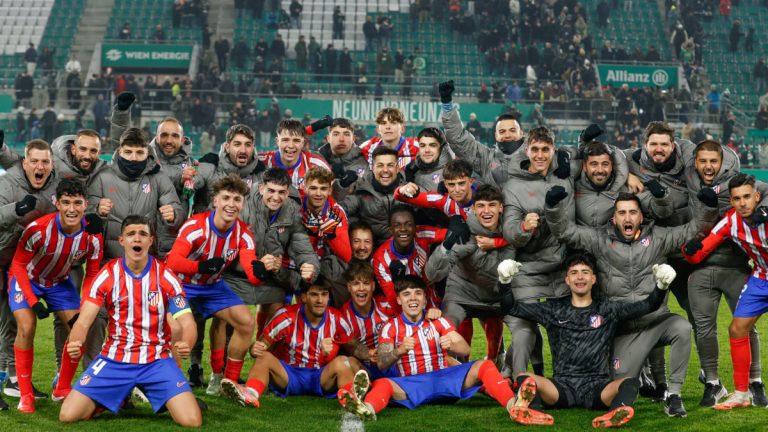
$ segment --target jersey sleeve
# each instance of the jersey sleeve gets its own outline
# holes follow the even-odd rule
[[[350,261],[352,257],[352,253],[348,230],[349,224],[346,214],[341,206],[335,205],[333,210],[335,215],[334,218],[338,220],[338,225],[336,226],[334,236],[328,238],[328,245],[334,254],[346,263]]]
[[[394,322],[390,321],[383,326],[380,332],[379,337],[379,345],[386,343],[390,343],[394,344],[396,343],[395,339]]]
[[[451,212],[446,211],[447,206],[446,205],[449,199],[447,196],[436,192],[419,192],[413,197],[407,197],[400,192],[400,188],[397,188],[394,193],[394,199],[408,204],[423,208],[436,208],[444,211],[447,215],[452,216]]]
[[[448,231],[446,228],[440,228],[429,226],[417,226],[416,238],[425,242],[429,246],[437,243],[441,243],[444,241]]]
[[[204,235],[204,230],[198,224],[196,219],[189,219],[182,227],[171,249],[166,258],[166,265],[174,272],[186,275],[192,275],[198,272],[198,262],[193,260],[187,259],[196,242],[200,242]]]
[[[684,246],[682,249],[683,257],[689,262],[693,264],[697,264],[701,262],[729,236],[730,230],[730,214],[719,221],[712,230],[702,241],[703,247],[693,255],[689,256],[685,254]]]
[[[271,345],[283,340],[290,338],[290,330],[293,324],[290,316],[285,308],[282,308],[277,311],[273,317],[266,325],[263,332],[263,337],[268,344]]]
[[[433,321],[440,335],[443,336],[453,332],[457,331],[456,327],[447,319],[442,317]]]
[[[185,298],[182,285],[177,276],[171,271],[165,268],[162,273],[161,288],[168,303],[167,307],[169,311],[174,318],[187,313],[191,313],[191,310]]]
[[[394,284],[388,267],[384,260],[380,258],[379,254],[375,254],[373,260],[373,268],[378,284],[390,305],[397,305],[397,297],[394,288]]]
[[[83,301],[88,301],[100,307],[104,306],[106,296],[111,286],[111,273],[109,268],[105,266],[97,275],[92,285],[84,292]]]
[[[336,312],[336,331],[333,337],[335,344],[343,345],[351,341],[354,336],[354,332],[352,326],[344,317],[340,312]]]
[[[27,266],[34,256],[38,248],[42,247],[43,239],[38,224],[33,222],[24,231],[17,245],[15,254],[11,264],[10,272],[12,277],[14,277],[20,288],[25,299],[30,307],[39,301],[32,288],[27,269]]]
[[[89,253],[85,267],[85,274],[82,286],[84,291],[87,291],[98,274],[103,256],[103,238],[101,234],[93,235],[88,234],[89,248]]]

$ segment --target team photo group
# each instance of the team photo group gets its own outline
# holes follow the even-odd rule
[[[36,401],[49,396],[32,386],[35,334],[39,321],[51,316],[58,364],[51,399],[60,402],[59,422],[87,421],[105,411],[116,413],[138,397],[187,428],[204,426],[206,405],[191,388],[233,400],[232,409],[260,408],[262,396],[271,392],[281,397],[308,395],[337,400],[342,408],[365,422],[406,413],[382,411],[393,404],[413,409],[425,404],[454,402],[481,393],[498,403],[516,424],[555,425],[550,409],[577,408],[595,410],[593,428],[625,426],[635,415],[633,405],[640,394],[654,399],[669,417],[687,417],[681,393],[692,356],[699,356],[702,406],[720,410],[768,406],[761,374],[759,339],[754,325],[768,307],[768,186],[741,171],[736,152],[712,139],[694,143],[681,139],[667,122],[649,122],[637,149],[621,150],[600,140],[603,130],[596,124],[583,129],[577,146],[560,146],[546,126],[524,130],[515,115],[503,114],[495,120],[495,143],[481,143],[463,126],[452,80],[438,84],[442,124],[405,137],[405,117],[397,108],[384,108],[376,115],[376,136],[356,146],[350,120],[328,116],[307,126],[290,118],[277,124],[275,151],[256,152],[252,128],[242,124],[231,125],[219,150],[195,160],[181,121],[168,117],[159,123],[153,137],[130,125],[132,93],[119,94],[110,116],[117,148],[108,163],[100,157],[104,144],[98,132],[86,129],[48,142],[34,138],[18,153],[5,144],[0,150],[0,263],[5,290],[0,311],[0,369],[7,372],[6,390],[19,397],[17,411],[34,415]],[[718,312],[721,296],[732,313],[728,336],[735,389],[726,389],[719,374]],[[479,320],[487,342],[485,357],[472,360],[473,319]],[[685,313],[675,314],[667,306],[670,291]],[[310,135],[323,137],[320,148],[310,149]]]

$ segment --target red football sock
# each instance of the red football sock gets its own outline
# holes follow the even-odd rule
[[[375,413],[377,413],[384,409],[388,404],[393,393],[393,388],[391,382],[387,379],[378,379],[372,383],[372,386],[365,398],[365,402],[371,405]]]
[[[472,319],[466,319],[459,324],[458,332],[465,340],[470,346],[472,341],[473,335],[473,324]]]
[[[481,365],[478,371],[478,379],[484,384],[486,393],[500,403],[502,407],[506,408],[507,403],[515,396],[506,380],[504,379],[496,368],[493,362],[489,360],[484,360]]]
[[[228,357],[224,374],[224,378],[226,378],[232,381],[236,382],[239,380],[242,369],[243,368],[244,360],[238,360]]]
[[[749,336],[738,339],[731,338],[730,340],[731,354],[734,371],[734,383],[736,391],[747,392],[749,389],[749,376],[751,361],[751,350]]]
[[[81,347],[79,356],[75,359],[71,358],[67,351],[68,347],[68,342],[65,342],[62,352],[61,367],[58,380],[57,381],[56,390],[59,391],[70,389],[72,380],[77,370],[78,365],[85,349]]]
[[[266,386],[263,382],[255,378],[249,378],[246,383],[246,387],[254,389],[259,395],[260,396],[262,395]]]
[[[218,374],[222,373],[224,366],[224,358],[225,352],[223,348],[221,349],[211,350],[210,355],[210,359],[211,363],[212,373]]]
[[[498,355],[500,351],[503,332],[503,320],[496,318],[486,319],[483,324],[487,342],[487,353],[486,355],[487,359],[494,360]]]
[[[34,393],[33,392],[31,379],[34,354],[34,350],[31,348],[27,350],[24,350],[14,345],[14,349],[17,373],[17,378],[20,392],[22,396]]]
[[[341,387],[342,390],[347,390],[347,391],[351,392],[352,390],[353,381],[350,381],[350,382],[346,384]]]

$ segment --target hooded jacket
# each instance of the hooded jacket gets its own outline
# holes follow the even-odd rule
[[[430,169],[423,169],[419,167],[419,155],[409,165],[404,168],[404,172],[408,172],[409,168],[415,168],[412,180],[408,178],[408,174],[406,174],[406,181],[415,183],[423,191],[434,191],[438,189],[438,184],[444,180],[442,174],[444,166],[453,159],[453,153],[448,145],[443,145],[435,166]]]
[[[355,192],[343,200],[340,204],[346,211],[351,222],[358,220],[362,220],[369,224],[372,228],[375,242],[377,246],[386,239],[391,236],[388,217],[393,206],[399,203],[394,198],[394,191],[390,194],[383,194],[375,190],[371,182],[373,178],[373,172],[368,172],[364,177],[358,180]],[[395,182],[399,185],[404,184],[404,178],[402,173],[398,173]]]
[[[318,153],[323,156],[331,167],[337,164],[341,164],[345,170],[349,170],[353,171],[361,178],[370,171],[368,163],[362,154],[359,147],[353,143],[349,152],[341,156],[335,156],[331,151],[330,144],[326,143],[318,149]],[[357,183],[354,183],[346,188],[342,188],[337,182],[334,182],[333,189],[333,197],[339,202],[355,190]]]
[[[239,167],[234,164],[229,157],[222,146],[219,154],[209,153],[202,158],[198,168],[195,185],[196,192],[194,200],[194,213],[198,213],[204,211],[210,207],[213,196],[213,186],[217,180],[231,173],[236,173],[247,183],[251,191],[256,190],[255,186],[258,185],[261,173],[265,170],[264,164],[260,162],[256,154],[250,162],[244,167]],[[211,162],[202,162],[203,158]]]
[[[102,170],[95,176],[87,189],[89,205],[88,212],[96,212],[101,198],[107,198],[112,201],[113,207],[105,219],[105,244],[104,261],[110,260],[124,255],[123,247],[118,244],[118,237],[121,232],[121,225],[124,218],[129,215],[134,214],[145,216],[155,223],[155,228],[163,226],[168,229],[178,230],[184,221],[183,210],[175,189],[166,175],[160,171],[160,167],[155,158],[154,152],[150,149],[146,166],[139,178],[131,179],[121,172],[117,166],[118,148],[115,152],[107,169]],[[175,218],[172,223],[167,223],[161,216],[158,209],[167,204],[174,206]],[[163,257],[172,247],[173,239],[167,238],[158,242],[159,257]]]

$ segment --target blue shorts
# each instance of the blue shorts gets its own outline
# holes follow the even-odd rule
[[[134,387],[138,387],[147,397],[155,412],[160,411],[165,405],[167,401],[179,394],[192,391],[185,377],[172,358],[157,360],[147,364],[134,364],[118,362],[101,355],[91,362],[91,366],[81,375],[73,389],[83,394],[112,412],[117,413],[119,409]]]
[[[30,281],[34,294],[39,298],[44,299],[50,312],[66,310],[79,310],[80,306],[80,297],[70,278],[67,279],[49,288],[44,288],[34,282]],[[9,291],[9,305],[12,312],[17,310],[30,308],[15,277],[11,277]]]
[[[206,319],[213,315],[214,313],[227,308],[239,305],[244,305],[244,303],[236,293],[222,280],[210,285],[201,285],[183,284],[185,296],[194,310]]]
[[[394,365],[389,368],[385,370],[379,369],[375,364],[371,364],[363,363],[364,367],[368,373],[370,380],[372,381],[383,378],[392,378],[399,377],[399,372],[396,366]]]
[[[463,389],[465,378],[474,362],[470,362],[429,373],[407,376],[388,378],[403,389],[409,399],[391,401],[403,405],[409,409],[413,409],[421,405],[431,403],[452,403],[458,400],[471,398],[479,390],[480,385],[474,386],[467,389]]]
[[[322,388],[320,378],[324,369],[304,368],[292,366],[281,360],[280,361],[288,376],[288,386],[284,389],[280,389],[272,385],[269,386],[275,394],[281,397],[286,397],[290,395],[310,395],[319,396],[332,399],[336,397],[337,389],[332,389],[327,391]]]
[[[768,281],[757,278],[751,275],[746,282],[743,288],[734,313],[734,317],[741,318],[749,318],[759,316],[768,312]]]

